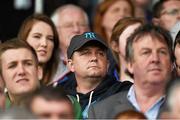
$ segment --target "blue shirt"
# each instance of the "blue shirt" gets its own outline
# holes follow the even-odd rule
[[[155,102],[155,104],[154,104],[144,113],[147,118],[150,119],[156,119],[158,115],[159,111],[159,110],[161,106],[164,102],[165,100],[165,96],[162,96],[160,99]],[[128,92],[127,97],[128,101],[135,107],[137,111],[141,112],[141,110],[139,104],[138,104],[136,99],[135,94],[134,86],[132,85]]]

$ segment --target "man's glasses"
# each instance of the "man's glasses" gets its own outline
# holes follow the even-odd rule
[[[85,23],[76,23],[78,24],[69,23],[67,24],[65,24],[61,26],[58,26],[58,28],[62,28],[71,29],[75,27],[76,26],[80,28],[85,28],[89,25]]]
[[[174,16],[180,14],[180,9],[172,9],[170,10],[166,10],[161,13],[161,15],[167,14],[168,15]]]

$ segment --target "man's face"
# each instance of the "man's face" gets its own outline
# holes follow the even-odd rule
[[[23,48],[18,48],[20,49],[10,49],[4,52],[1,57],[2,71],[2,78],[5,83],[6,88],[7,87],[9,95],[11,96],[22,95],[29,93],[37,89],[39,85],[38,75],[39,71],[38,70],[37,64],[35,61],[35,59],[31,52],[27,49]]]
[[[73,105],[68,102],[64,100],[59,101],[55,100],[56,101],[52,100],[47,100],[42,97],[36,97],[35,99],[34,97],[33,103],[32,101],[31,108],[32,112],[36,115],[41,119],[73,119],[74,114],[72,106]]]
[[[77,9],[66,9],[62,11],[59,16],[60,16],[60,17],[56,26],[57,28],[58,33],[60,42],[58,43],[60,43],[60,47],[62,48],[59,49],[63,49],[63,48],[67,50],[68,45],[69,46],[71,38],[75,35],[84,33],[85,32],[89,31],[89,28],[87,19],[82,11],[81,11]]]
[[[159,41],[160,40],[156,37],[153,37],[153,39],[150,35],[146,35],[146,36],[140,38],[134,43],[133,44],[134,56],[134,60],[128,65],[129,67],[130,72],[134,74],[134,81],[140,85],[144,87],[147,85],[165,85],[167,81],[170,77],[172,69],[172,65],[169,52],[168,50],[168,46],[164,43]]]
[[[159,20],[159,25],[169,31],[170,31],[170,30],[176,23],[176,22],[180,20],[180,1],[178,0],[170,0],[166,2],[163,4],[163,9],[160,14],[161,14]]]
[[[84,46],[81,50],[74,52],[74,53],[71,60],[70,58],[68,62],[69,63],[70,69],[73,72],[75,72],[76,77],[77,81],[79,77],[81,79],[90,78],[102,78],[107,74],[108,64],[108,60],[106,55],[106,51],[99,47],[95,46]]]
[[[174,56],[175,54],[176,62],[175,60],[176,64],[176,68],[178,76],[180,76],[180,44],[178,42],[175,47]]]

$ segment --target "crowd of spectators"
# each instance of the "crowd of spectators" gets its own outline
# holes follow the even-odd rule
[[[23,0],[14,0],[1,3],[2,18],[0,22],[0,119],[162,119],[167,119],[180,118],[179,106],[180,74],[180,0],[85,0],[59,0],[34,0],[27,2],[23,2]]]

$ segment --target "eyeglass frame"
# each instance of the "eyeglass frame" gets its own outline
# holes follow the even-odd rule
[[[180,7],[179,9],[175,8],[174,9],[166,10],[165,10],[159,14],[161,15],[165,15],[165,14],[173,16],[180,14]]]

